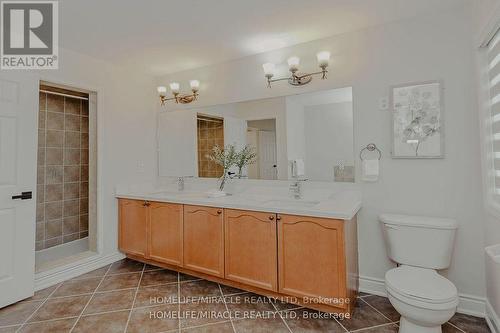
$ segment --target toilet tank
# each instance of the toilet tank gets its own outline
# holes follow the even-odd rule
[[[407,265],[435,269],[444,269],[449,267],[453,250],[453,245],[458,222],[452,219],[388,214],[382,214],[379,218],[381,223],[387,248],[388,256],[397,263]]]

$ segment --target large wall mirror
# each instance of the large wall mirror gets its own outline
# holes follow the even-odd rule
[[[237,152],[247,146],[254,155],[253,162],[241,170],[229,170],[232,177],[240,178],[273,180],[308,179],[314,181],[354,182],[354,157],[352,87],[331,90],[197,108],[160,112],[158,125],[159,171],[160,176],[191,176],[209,178],[220,178],[224,169],[209,158],[215,146],[224,147],[234,146]]]

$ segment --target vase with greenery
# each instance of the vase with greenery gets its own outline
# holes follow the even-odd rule
[[[238,169],[238,178],[240,179],[243,177],[242,172],[243,172],[243,168],[256,162],[256,159],[257,155],[253,147],[249,145],[245,145],[245,146],[241,151],[237,153],[236,165]]]
[[[236,165],[238,154],[234,145],[229,145],[224,148],[222,148],[217,145],[213,147],[211,154],[207,155],[208,159],[219,165],[223,167],[223,173],[219,180],[220,184],[219,185],[219,191],[223,191],[227,178],[229,170],[232,166]]]

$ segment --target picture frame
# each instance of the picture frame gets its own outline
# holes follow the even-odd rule
[[[441,80],[430,81],[402,84],[391,87],[390,100],[390,106],[392,113],[391,124],[392,122],[392,158],[423,159],[435,159],[444,158],[444,114],[443,91],[443,84]]]

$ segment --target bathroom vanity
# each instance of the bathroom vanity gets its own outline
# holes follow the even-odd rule
[[[358,288],[357,213],[361,206],[360,196],[353,181],[355,160],[353,136],[352,88],[344,88],[265,99],[161,112],[158,116],[158,181],[167,180],[164,186],[155,184],[156,189],[116,190],[119,201],[119,249],[131,258],[267,296],[280,297],[285,301],[328,312],[349,314],[353,311]],[[210,156],[220,149],[233,149],[239,154],[245,147],[254,154],[252,162],[240,167],[235,163],[225,171]],[[220,187],[217,179],[224,174],[229,178],[224,189],[232,195],[212,199],[206,194]]]
[[[329,200],[308,201],[285,198],[271,200],[265,197],[238,194],[221,198],[209,198],[203,193],[177,192],[141,193],[124,192],[117,194],[119,205],[119,249],[130,258],[267,296],[282,298],[284,301],[323,311],[348,315],[353,311],[358,289],[358,266],[356,214],[362,202],[352,193],[338,193]]]

